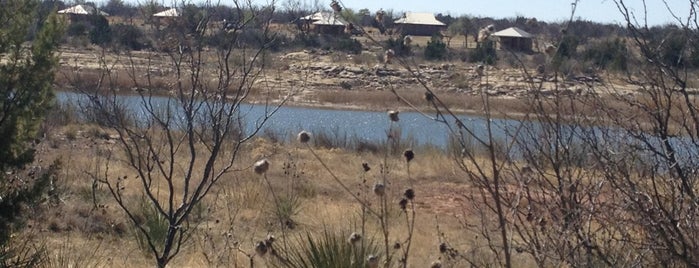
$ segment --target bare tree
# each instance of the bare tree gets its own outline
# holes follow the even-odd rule
[[[252,91],[259,91],[264,97],[266,89],[257,87],[264,78],[266,50],[274,38],[269,31],[270,9],[254,7],[251,2],[234,1],[235,9],[241,15],[225,29],[213,29],[209,11],[214,5],[208,2],[191,11],[196,13],[181,19],[196,21],[176,22],[168,26],[173,37],[159,42],[169,42],[168,46],[175,47],[164,54],[154,52],[137,56],[125,52],[115,58],[104,56],[99,82],[94,90],[88,93],[89,103],[103,124],[118,134],[116,150],[110,154],[108,165],[123,163],[134,176],[121,175],[115,178],[108,175],[92,174],[106,184],[113,197],[137,229],[159,267],[164,267],[180,252],[193,232],[189,217],[193,210],[212,190],[216,183],[241,167],[239,161],[242,146],[253,137],[286,99],[282,94],[281,103],[271,104],[269,97],[264,107],[264,114],[257,118],[246,117],[243,108]],[[159,235],[151,228],[144,226],[142,217],[143,203],[152,210],[152,214],[165,228]],[[240,38],[249,31],[254,31],[263,37],[259,43],[241,42]],[[138,95],[129,97],[120,96],[119,89],[125,86],[135,89]],[[207,47],[206,42],[213,34],[222,38],[215,47]],[[252,164],[253,158],[241,164]],[[133,179],[138,183],[126,183]],[[126,86],[122,80],[130,81]]]

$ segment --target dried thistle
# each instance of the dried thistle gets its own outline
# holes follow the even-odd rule
[[[395,122],[399,121],[399,116],[398,118],[399,113],[400,112],[395,110],[391,110],[387,112],[391,121]]]
[[[349,236],[348,241],[350,244],[354,245],[361,240],[362,236],[358,233],[354,232]]]
[[[410,149],[404,151],[403,155],[408,163],[409,162],[415,157],[415,156],[414,152]]]
[[[448,250],[449,249],[447,244],[443,242],[439,244],[439,249],[440,253],[446,253]]]
[[[406,46],[410,46],[412,42],[412,37],[410,35],[406,35],[403,40],[403,45]]]
[[[260,241],[256,244],[255,248],[255,252],[260,256],[264,256],[267,253],[268,249],[268,247],[265,241]]]
[[[269,234],[266,238],[264,242],[265,242],[266,246],[271,247],[271,246],[276,239],[273,235]]]
[[[263,174],[267,172],[269,168],[269,163],[267,159],[263,159],[258,161],[254,164],[254,172],[258,174]]]
[[[415,196],[414,190],[411,188],[407,188],[409,189],[406,189],[404,193],[404,197],[409,200],[413,200]]]
[[[385,193],[385,185],[381,183],[376,183],[373,188],[374,193],[378,196],[383,196]]]
[[[379,261],[378,257],[373,255],[369,255],[367,258],[367,266],[370,268],[377,268],[379,263]]]
[[[330,5],[331,8],[337,13],[341,12],[342,11],[342,7],[340,5],[337,1],[333,0]]]
[[[300,131],[297,136],[297,140],[301,143],[305,143],[309,142],[311,138],[311,134],[310,133],[305,131]]]
[[[370,171],[372,169],[370,168],[368,163],[364,162],[365,163],[362,163],[363,170],[366,172]]]

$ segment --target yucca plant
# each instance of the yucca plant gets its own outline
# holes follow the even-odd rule
[[[281,252],[272,264],[273,267],[289,267],[298,268],[321,267],[348,268],[362,268],[367,267],[367,260],[371,258],[376,260],[381,249],[374,243],[373,239],[357,238],[357,234],[344,231],[338,232],[334,232],[325,228],[323,233],[318,235],[308,232],[299,235],[295,242],[290,243],[287,252]]]

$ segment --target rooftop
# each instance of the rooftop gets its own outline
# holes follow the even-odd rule
[[[508,37],[527,38],[531,38],[534,36],[533,35],[519,28],[515,27],[511,27],[494,33],[493,36],[504,37]]]
[[[445,26],[447,25],[437,20],[432,13],[420,13],[408,12],[403,15],[403,17],[395,21],[396,24],[409,24],[430,25]]]

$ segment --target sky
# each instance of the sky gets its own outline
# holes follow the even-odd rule
[[[338,0],[344,7],[356,10],[366,8],[373,12],[381,8],[388,10],[393,9],[395,17],[405,11],[440,13],[455,16],[466,15],[499,18],[512,18],[517,16],[534,17],[541,21],[553,22],[567,20],[571,12],[571,0],[431,0]],[[606,23],[616,23],[623,24],[623,19],[613,0],[580,0],[577,6],[575,16],[585,20]],[[686,19],[689,14],[689,0],[645,0],[648,12],[647,17],[648,25],[661,25],[676,22],[665,3],[681,18]],[[635,13],[641,23],[644,16],[643,0],[625,0],[629,10]],[[275,0],[280,8],[287,1],[298,1],[312,7],[316,1],[324,8],[329,8],[330,0]],[[251,0],[256,3],[265,4],[272,0]],[[173,0],[160,0],[166,6]],[[233,2],[233,0],[219,0],[224,4]],[[145,0],[125,0],[134,3],[142,2]]]
[[[427,12],[449,14],[453,16],[463,15],[484,16],[499,18],[509,18],[519,16],[534,17],[538,20],[551,22],[567,20],[570,15],[572,1],[567,0],[435,0],[341,0],[344,6],[355,9],[366,8],[373,11],[379,8],[419,12]],[[608,23],[621,23],[623,19],[613,0],[580,0],[577,6],[575,16],[587,20]],[[648,15],[648,23],[653,26],[675,21],[662,0],[646,0]],[[669,6],[676,11],[677,15],[686,19],[688,14],[689,0],[666,0]],[[643,14],[643,0],[626,0],[630,10],[636,12],[638,16]]]

